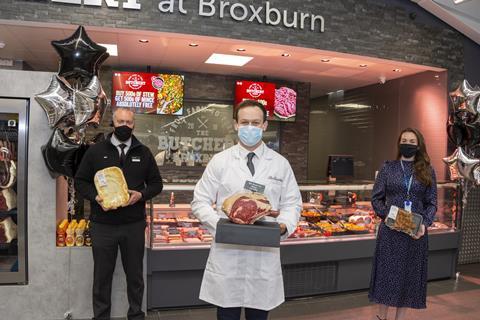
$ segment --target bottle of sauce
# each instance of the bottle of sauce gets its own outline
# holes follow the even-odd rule
[[[169,203],[169,207],[173,207],[171,208],[175,207],[175,197],[174,192],[171,192]]]

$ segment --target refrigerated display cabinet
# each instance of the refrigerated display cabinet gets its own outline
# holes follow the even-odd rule
[[[286,299],[291,298],[354,290],[365,289],[369,287],[371,264],[374,251],[376,230],[381,220],[375,216],[370,203],[373,182],[363,182],[351,184],[302,184],[300,188],[304,202],[300,220],[296,230],[289,238],[281,243],[281,257]],[[176,204],[171,203],[156,203],[152,202],[147,205],[148,221],[146,232],[147,252],[147,308],[152,309],[201,305],[206,303],[198,299],[201,281],[212,237],[193,215],[189,204]],[[429,229],[429,280],[454,277],[459,241],[459,231],[457,227],[460,217],[457,204],[459,199],[456,183],[438,183],[438,208],[434,223]],[[182,199],[193,198],[193,185],[166,185],[164,191],[180,195]]]

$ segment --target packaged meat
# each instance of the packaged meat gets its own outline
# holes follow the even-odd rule
[[[388,216],[385,220],[385,224],[390,228],[398,231],[403,232],[411,236],[416,235],[423,221],[423,217],[421,215],[404,210],[395,206],[391,206]]]
[[[262,194],[254,192],[241,192],[233,195],[223,201],[222,209],[232,222],[239,224],[252,224],[259,219],[268,215],[275,216],[279,213],[271,210],[271,206],[267,198]]]
[[[4,189],[12,187],[16,181],[17,171],[16,167],[16,163],[12,160],[3,160],[5,161],[0,161],[0,188]]]
[[[0,243],[9,243],[13,240],[17,238],[17,226],[10,216],[0,221]]]
[[[99,171],[95,174],[94,179],[95,186],[99,195],[103,200],[103,207],[110,209],[118,208],[127,204],[129,199],[128,187],[121,169],[117,167],[109,167]]]

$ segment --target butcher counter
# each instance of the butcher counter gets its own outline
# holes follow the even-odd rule
[[[301,220],[294,234],[288,239],[281,243],[281,257],[284,280],[285,295],[287,299],[355,290],[365,289],[369,287],[371,264],[375,246],[375,235],[379,220],[375,218],[370,203],[370,196],[373,185],[370,181],[352,184],[324,184],[300,186],[304,203]],[[203,273],[206,263],[212,237],[192,214],[189,204],[164,204],[153,202],[147,204],[148,224],[146,233],[147,253],[147,306],[148,310],[205,305],[198,297]],[[450,278],[455,276],[457,256],[460,238],[459,224],[461,215],[457,204],[459,196],[455,183],[438,183],[438,210],[434,224],[429,230],[429,280]],[[166,185],[164,189],[168,195],[176,194],[178,198],[187,199],[193,196],[193,185]]]

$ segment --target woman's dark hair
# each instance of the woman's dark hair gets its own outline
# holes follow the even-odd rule
[[[238,120],[238,113],[240,109],[247,107],[258,107],[263,113],[263,121],[265,122],[267,119],[267,113],[264,105],[261,103],[255,100],[251,100],[247,99],[248,100],[244,100],[235,106],[234,111],[234,118],[237,122]]]
[[[417,180],[429,187],[432,183],[432,172],[429,155],[428,155],[424,138],[420,131],[416,129],[410,128],[406,128],[400,133],[397,144],[398,151],[397,152],[397,159],[401,158],[400,148],[399,147],[401,140],[402,135],[407,132],[410,132],[416,135],[418,143],[418,150],[415,156],[414,165],[414,174]]]

